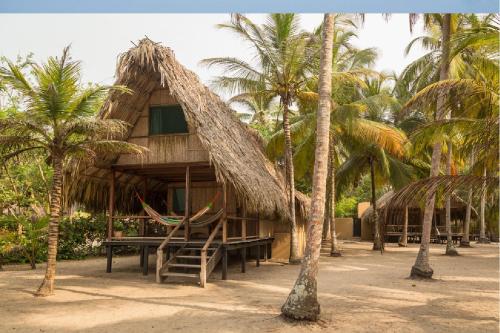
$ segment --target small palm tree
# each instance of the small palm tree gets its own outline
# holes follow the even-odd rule
[[[353,140],[346,145],[349,155],[339,168],[335,177],[340,180],[337,183],[337,191],[341,191],[352,183],[368,172],[371,180],[371,202],[373,210],[374,236],[373,250],[382,250],[383,244],[381,237],[381,226],[379,220],[377,209],[376,186],[381,184],[390,183],[394,188],[399,188],[409,183],[414,180],[415,174],[414,169],[411,165],[404,162],[405,154],[406,136],[400,131],[387,125],[378,124],[377,126],[383,126],[385,130],[385,138],[392,143],[384,148],[376,144],[369,144]]]
[[[0,68],[0,76],[6,88],[15,92],[21,101],[20,106],[22,110],[11,116],[0,120],[0,147],[3,153],[1,157],[4,161],[19,155],[37,150],[46,153],[46,162],[53,167],[52,183],[50,191],[50,220],[48,228],[48,256],[45,277],[36,294],[42,296],[53,294],[55,280],[59,222],[61,213],[63,177],[64,166],[69,159],[92,160],[99,154],[124,152],[137,153],[143,151],[137,146],[119,140],[128,128],[128,124],[118,120],[95,118],[96,113],[100,108],[104,98],[110,90],[126,90],[116,86],[97,86],[81,87],[80,62],[70,60],[69,47],[65,47],[60,58],[51,57],[41,65],[30,63],[31,75],[26,75],[20,67],[7,60],[6,68]]]

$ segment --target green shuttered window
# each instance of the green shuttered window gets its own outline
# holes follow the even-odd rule
[[[188,133],[187,123],[185,119],[184,113],[180,105],[171,105],[167,106],[154,106],[150,107],[149,118],[149,135],[172,134],[184,133]]]

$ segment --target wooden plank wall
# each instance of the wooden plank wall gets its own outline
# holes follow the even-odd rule
[[[197,162],[205,162],[209,161],[208,151],[204,150],[194,128],[188,125],[189,134],[174,134],[149,136],[149,106],[172,105],[178,104],[167,88],[160,88],[153,91],[148,102],[143,108],[132,130],[128,141],[148,148],[149,152],[142,156],[123,154],[119,157],[117,164],[122,165],[143,163],[148,164],[182,163]]]

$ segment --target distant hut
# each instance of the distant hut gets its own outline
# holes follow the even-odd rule
[[[228,250],[239,249],[244,257],[248,247],[260,258],[261,248],[267,258],[271,249],[274,256],[287,257],[289,248],[288,205],[284,181],[280,171],[267,159],[259,136],[235,116],[235,112],[215,94],[202,84],[197,76],[177,62],[172,50],[145,38],[134,47],[119,56],[115,84],[130,88],[133,93],[112,92],[105,103],[99,117],[123,120],[132,126],[123,140],[148,148],[142,156],[125,154],[101,156],[94,165],[80,165],[74,178],[64,186],[70,203],[77,202],[92,210],[108,210],[108,268],[110,272],[113,246],[141,245],[147,273],[147,261],[148,247],[160,248],[159,256],[172,254],[165,263],[157,263],[157,280],[178,273],[174,268],[195,268],[202,284],[219,259],[227,254]],[[125,221],[139,221],[140,225],[138,237],[114,237],[113,228],[116,220]],[[309,200],[307,196],[297,193],[297,207],[301,246],[304,246],[304,221]],[[201,248],[205,246],[218,250],[211,254]],[[197,259],[196,263],[183,261],[179,257]],[[203,212],[201,219],[207,223],[199,223],[198,212]],[[180,228],[175,225],[175,219],[181,223]],[[193,249],[183,253],[182,247]],[[138,198],[148,205],[143,207]]]
[[[403,232],[404,218],[404,211],[401,209],[389,208],[386,212],[386,207],[394,195],[394,191],[389,191],[380,197],[377,201],[377,208],[379,217],[385,226],[385,237],[387,242],[397,242],[400,238]],[[458,195],[453,195],[451,199],[451,219],[452,235],[454,239],[460,239],[464,232],[464,224],[466,212],[466,204]],[[422,230],[423,209],[421,203],[415,200],[408,207],[408,241],[420,241]],[[436,202],[433,218],[431,236],[434,241],[441,241],[446,238],[445,219],[445,208],[440,202]],[[361,215],[362,229],[366,229],[364,233],[366,239],[373,239],[372,229],[373,207],[369,206]],[[477,213],[472,209],[472,217],[476,217]]]

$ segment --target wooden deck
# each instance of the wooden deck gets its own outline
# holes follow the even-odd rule
[[[218,249],[220,252],[220,257],[214,257],[213,263],[207,258],[210,265],[210,272],[206,272],[205,281],[219,260],[222,260],[222,279],[227,280],[228,251],[239,251],[241,262],[241,271],[244,273],[246,269],[247,251],[248,248],[254,248],[257,268],[260,264],[261,259],[266,260],[271,257],[271,244],[275,238],[269,237],[263,238],[257,238],[221,241],[223,239],[213,239],[210,243],[210,248],[206,247],[208,251]],[[192,264],[188,261],[199,259],[201,260],[203,247],[207,244],[208,239],[192,239],[188,241],[181,237],[176,238],[171,237],[163,251],[166,255],[167,263],[172,267],[186,270],[193,269],[201,269],[201,264]],[[111,273],[112,269],[113,249],[117,247],[140,247],[140,264],[144,276],[149,274],[149,257],[152,248],[157,250],[165,241],[166,237],[122,237],[104,241],[102,245],[106,247],[107,257],[107,263],[106,272]],[[190,273],[174,272],[165,272],[164,276],[177,276],[197,278],[201,272]],[[161,269],[165,264],[161,263],[162,267],[158,267],[158,260],[156,270],[157,274],[162,274]],[[200,279],[200,284],[203,286],[205,282]],[[164,278],[160,278],[158,282],[162,282]],[[175,258],[176,263],[172,263]]]

